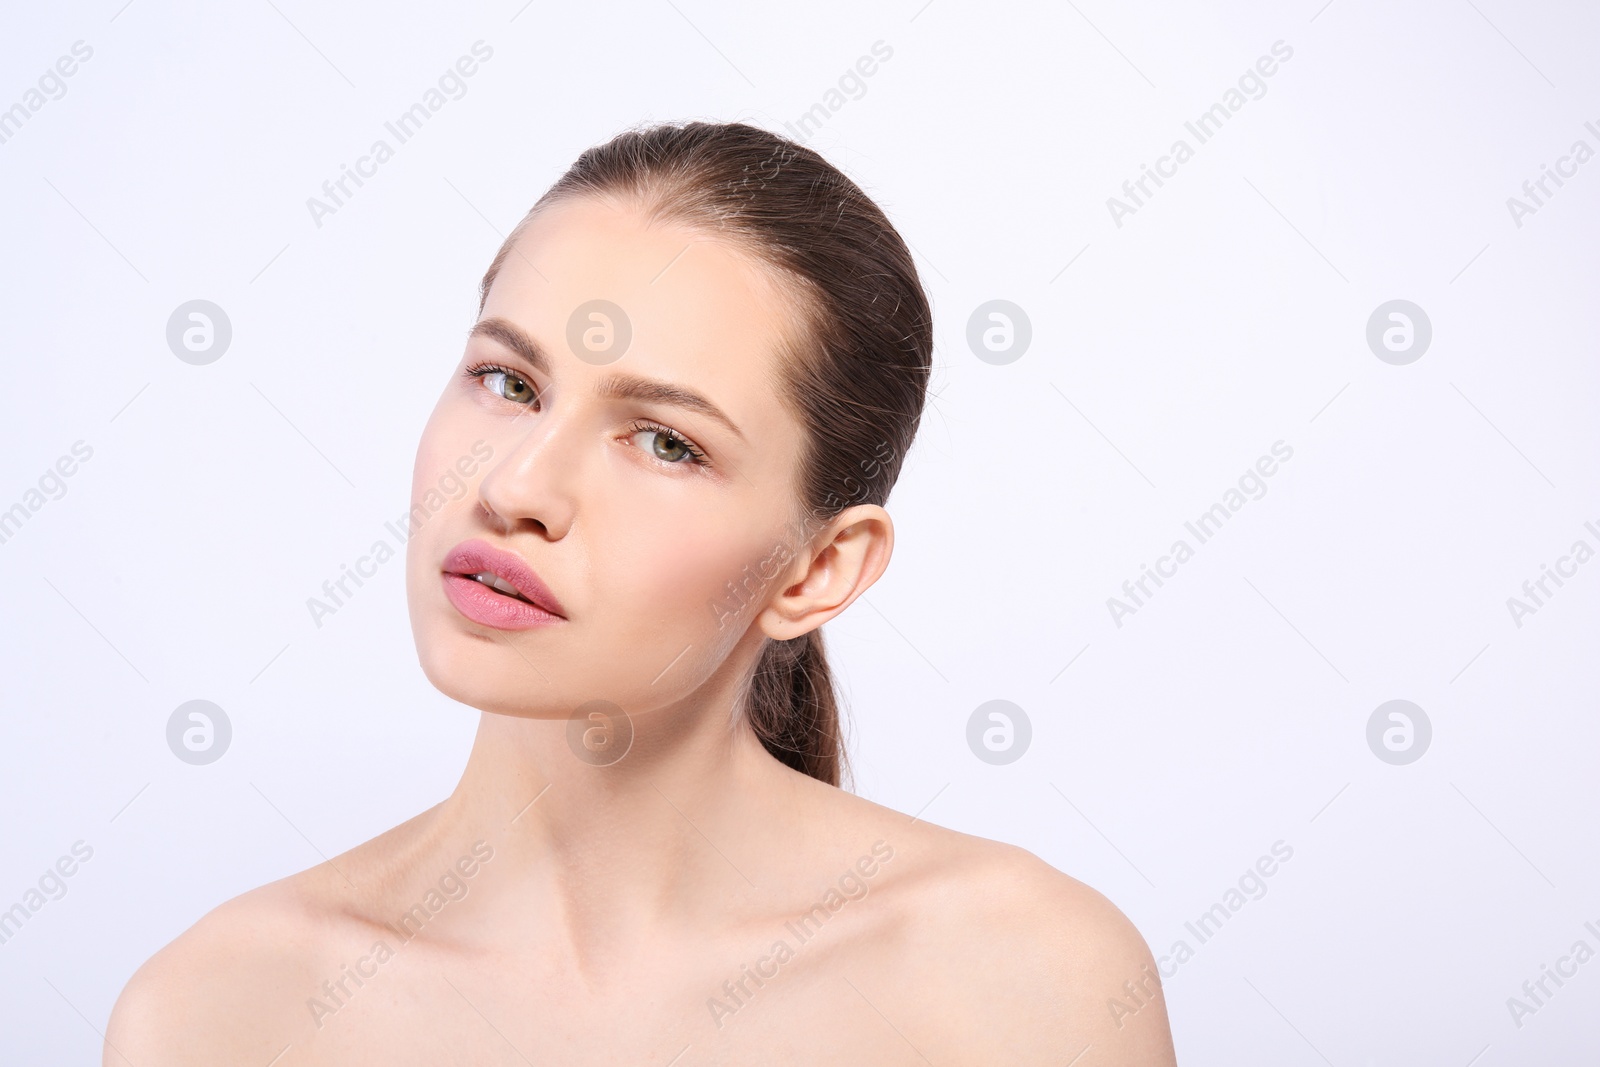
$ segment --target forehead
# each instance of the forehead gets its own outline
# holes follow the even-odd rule
[[[552,355],[555,382],[624,371],[686,385],[703,394],[728,413],[752,443],[767,429],[791,421],[774,391],[780,345],[798,322],[792,297],[779,284],[773,270],[726,241],[676,223],[646,224],[640,211],[581,196],[543,209],[527,226],[503,262],[480,316],[505,318],[522,327]],[[587,325],[580,309],[598,299],[620,307],[631,335],[622,357],[599,366],[577,358],[568,340],[573,316]]]

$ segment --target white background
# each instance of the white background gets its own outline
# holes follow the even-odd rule
[[[0,429],[0,509],[12,507],[78,439],[94,453],[0,548],[5,617],[0,910],[17,902],[76,840],[94,855],[0,950],[0,1062],[92,1062],[116,994],[138,964],[220,901],[347,849],[437,802],[455,785],[477,717],[430,688],[415,661],[398,558],[318,629],[305,604],[405,511],[415,443],[476,311],[476,284],[503,235],[582,149],[649,119],[744,119],[782,132],[881,39],[894,54],[808,141],[879,200],[915,251],[936,312],[935,394],[891,506],[899,544],[888,574],[827,632],[850,706],[859,793],[932,822],[1021,845],[1108,894],[1163,957],[1182,938],[1196,951],[1166,984],[1182,1064],[1573,1064],[1600,1039],[1600,959],[1588,963],[1518,1028],[1505,1002],[1599,923],[1595,698],[1600,561],[1591,561],[1518,627],[1506,601],[1600,522],[1596,349],[1600,160],[1591,161],[1518,227],[1505,202],[1582,139],[1600,151],[1600,15],[1589,5],[1472,0],[1178,5],[810,4],[783,11],[696,0],[626,5],[317,5],[288,0],[222,6],[114,2],[29,8],[0,34],[0,109],[14,104],[80,39],[94,54],[0,149],[5,416]],[[494,56],[342,209],[315,226],[306,204],[480,38]],[[1281,439],[1294,457],[1134,615],[1116,625],[1106,604]],[[1280,39],[1294,55],[1143,207],[1116,226],[1106,201],[1159,156]],[[224,707],[235,735],[219,763],[190,767],[166,747],[168,715],[196,697]],[[226,310],[234,340],[210,366],[181,363],[165,342],[168,315],[197,297]],[[991,767],[967,749],[967,717],[992,698],[1024,708],[1034,736],[1021,760]],[[1434,729],[1423,758],[1394,767],[1368,749],[1367,718],[1387,699],[1416,701]],[[1391,366],[1366,345],[1368,316],[1396,297],[1425,309],[1434,339],[1420,360]],[[967,317],[996,297],[1026,310],[1033,342],[1015,363],[990,365],[966,346]],[[1184,930],[1280,839],[1294,854],[1204,946]]]

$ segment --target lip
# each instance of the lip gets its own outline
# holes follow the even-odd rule
[[[565,620],[563,607],[532,569],[517,555],[494,547],[480,539],[471,539],[458,545],[448,553],[442,565],[442,577],[445,593],[457,610],[473,621],[499,629],[524,630]],[[465,575],[481,572],[491,573],[509,583],[531,603],[526,603],[500,593]]]

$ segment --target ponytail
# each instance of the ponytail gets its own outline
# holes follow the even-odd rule
[[[821,627],[787,641],[768,639],[759,658],[746,703],[746,719],[769,753],[786,765],[836,787],[847,768],[837,696],[832,675],[825,653]]]

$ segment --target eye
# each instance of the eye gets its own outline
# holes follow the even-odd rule
[[[516,404],[527,405],[537,399],[537,392],[524,378],[502,366],[490,363],[479,363],[468,367],[463,373],[464,378],[481,380],[492,393]]]
[[[709,462],[703,452],[687,439],[669,428],[648,420],[639,420],[630,427],[633,437],[644,435],[653,438],[650,448],[653,457],[665,465],[687,465],[708,466]]]

